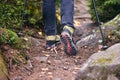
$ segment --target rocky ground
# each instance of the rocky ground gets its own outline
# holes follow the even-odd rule
[[[15,66],[11,69],[10,74],[10,80],[74,80],[76,72],[80,69],[81,65],[85,62],[90,55],[98,51],[99,49],[98,45],[91,46],[91,45],[84,46],[78,47],[78,52],[76,56],[69,56],[65,55],[63,49],[63,45],[60,45],[56,48],[52,50],[47,50],[44,48],[45,42],[45,40],[42,35],[39,39],[35,38],[30,38],[32,44],[31,47],[28,52],[29,57],[28,64],[24,65],[21,65]],[[89,9],[87,5],[87,0],[75,0],[75,17],[74,15],[75,21],[76,19],[78,23],[76,23],[76,29],[81,29],[79,30],[81,31],[77,30],[79,32],[76,32],[77,36],[74,36],[75,41],[77,41],[77,39],[80,39],[81,34],[88,33],[94,29],[96,28],[94,27],[86,27],[86,24],[93,22],[90,19],[90,14],[88,12]]]

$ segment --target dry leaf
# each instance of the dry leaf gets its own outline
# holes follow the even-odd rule
[[[52,75],[52,72],[48,72],[49,75]]]
[[[50,69],[46,68],[41,68],[42,71],[48,71]]]
[[[42,32],[38,32],[39,35],[42,36]]]

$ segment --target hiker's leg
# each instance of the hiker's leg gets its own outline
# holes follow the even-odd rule
[[[42,6],[43,14],[44,24],[45,24],[44,28],[46,40],[46,46],[47,50],[49,47],[50,49],[52,45],[53,45],[60,40],[59,36],[56,35],[57,31],[56,33],[56,20],[55,13],[56,15],[55,11],[56,13],[55,5],[55,1],[57,0],[43,0],[43,8]]]
[[[55,8],[55,0],[43,0],[43,5],[42,9],[44,22],[45,26],[44,27],[45,33],[47,36],[52,35],[56,35],[56,24],[55,11],[56,11]]]
[[[75,55],[77,53],[75,45],[72,38],[72,35],[74,31],[73,21],[74,7],[74,0],[61,0],[61,26],[62,30],[61,35],[61,40],[64,45],[64,52],[69,55]]]
[[[60,10],[61,14],[61,23],[62,29],[64,26],[68,26],[74,28],[73,23],[74,7],[74,0],[61,0]]]

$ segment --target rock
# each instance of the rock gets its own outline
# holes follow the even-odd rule
[[[21,76],[17,76],[19,77],[16,77],[12,80],[23,80]]]
[[[4,61],[1,55],[1,52],[0,54],[0,80],[8,80],[8,72],[5,65]]]
[[[42,63],[47,62],[48,58],[49,57],[34,57],[36,60]]]
[[[32,46],[36,46],[40,45],[40,43],[39,39],[38,39],[31,37],[28,37],[24,38],[25,41]]]
[[[76,28],[74,34],[75,35],[79,37],[81,37],[83,34],[84,33],[82,28],[80,27],[74,27]]]
[[[117,76],[116,78],[115,75],[108,75],[108,76],[107,80],[118,80]]]
[[[120,42],[120,14],[118,14],[115,18],[104,24],[103,25],[105,28],[104,32],[105,30],[106,33],[107,38],[108,36],[108,40],[109,40],[117,42]]]
[[[77,38],[77,40],[76,40],[76,45],[77,45],[77,47],[83,47],[83,46],[88,46],[89,45],[89,46],[94,46],[99,43],[98,41],[101,40],[102,38],[101,38],[101,34],[98,27],[97,28],[95,23],[92,23],[90,22],[90,23],[86,23],[80,27],[76,27],[75,34],[73,35],[78,36],[76,37]],[[78,37],[78,38],[77,38]]]
[[[94,53],[87,61],[79,71],[76,76],[75,80],[120,80],[116,75],[118,75],[120,72],[120,43],[116,44],[112,46],[105,51],[97,52],[99,53]]]
[[[60,78],[55,78],[52,80],[63,80]]]
[[[89,35],[82,38],[76,42],[76,46],[81,47],[86,46],[90,45],[88,46],[93,46],[99,43],[98,41],[102,38],[101,37],[100,33],[94,32],[96,33],[89,34]]]

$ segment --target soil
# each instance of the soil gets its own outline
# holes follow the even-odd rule
[[[41,37],[39,37],[39,40],[40,44],[33,46],[32,45],[29,51],[28,50],[29,61],[28,59],[28,64],[20,65],[15,65],[13,66],[9,73],[10,75],[10,80],[74,80],[75,76],[75,75],[82,65],[88,58],[89,56],[98,51],[98,45],[92,46],[79,47],[78,50],[78,52],[76,56],[69,56],[65,54],[63,50],[63,46],[62,44],[55,48],[56,49],[50,50],[46,50],[45,47],[45,39]],[[93,22],[90,19],[90,15],[88,13],[88,9],[89,9],[87,5],[87,0],[76,0],[75,5],[75,19],[79,21],[80,25],[81,26],[86,23]]]
[[[43,40],[41,39],[40,45],[36,46],[32,46],[29,54],[29,57],[31,62],[27,62],[29,63],[25,65],[13,66],[15,67],[11,69],[10,74],[10,80],[73,80],[75,77],[75,75],[80,68],[82,64],[86,61],[89,56],[98,50],[96,47],[89,47],[91,46],[83,47],[78,49],[78,52],[76,56],[69,56],[65,54],[64,53],[63,49],[63,45],[59,45],[55,50],[47,50],[44,48],[45,42],[43,38]]]

